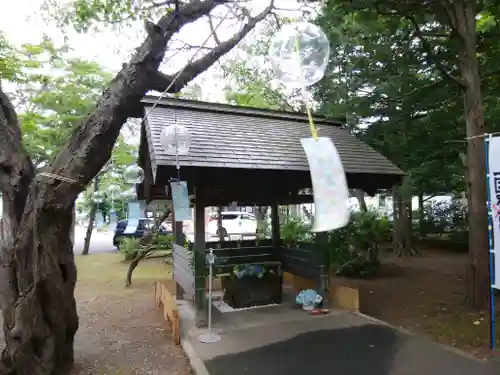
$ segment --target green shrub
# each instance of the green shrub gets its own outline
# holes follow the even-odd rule
[[[329,263],[332,271],[336,274],[348,277],[354,277],[365,278],[375,276],[380,265],[378,258],[378,245],[390,241],[392,233],[392,225],[388,218],[375,211],[370,211],[366,212],[356,212],[352,213],[350,222],[344,227],[329,233],[328,248]]]
[[[355,278],[371,278],[377,276],[381,265],[380,261],[367,259],[359,255],[341,265],[337,270],[337,275],[346,277]]]
[[[159,234],[154,237],[151,245],[148,245],[155,248],[155,250],[168,250],[172,249],[172,244],[175,238],[171,235],[161,235]]]
[[[120,251],[124,254],[125,260],[130,260],[134,259],[135,255],[139,251],[140,247],[140,238],[134,238],[124,237],[120,242],[120,248],[119,246]]]
[[[287,218],[281,226],[280,230],[280,234],[285,244],[290,245],[295,244],[298,242],[307,241],[311,239],[310,227],[301,220],[296,218]]]
[[[386,242],[390,242],[392,231],[392,224],[386,216],[381,215],[375,211],[369,211],[367,212],[356,212],[352,214],[351,219],[352,228],[351,233],[352,233],[351,244],[356,248],[362,250],[366,250],[371,247],[374,243],[379,244]]]
[[[450,234],[454,232],[468,232],[467,212],[467,208],[458,202],[431,202],[425,206],[425,210],[424,219],[422,223],[422,230],[425,235],[437,235]]]

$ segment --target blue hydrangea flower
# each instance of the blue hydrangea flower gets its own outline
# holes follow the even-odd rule
[[[314,308],[315,305],[321,303],[321,302],[323,298],[315,291],[311,289],[305,289],[307,290],[303,290],[297,295],[296,299],[296,303],[303,306],[305,310],[306,309],[310,309]]]

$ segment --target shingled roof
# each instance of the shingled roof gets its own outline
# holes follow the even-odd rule
[[[192,143],[188,155],[179,157],[182,167],[253,169],[261,170],[292,171],[309,171],[307,159],[300,142],[301,138],[311,136],[307,118],[304,114],[266,110],[177,99],[163,99],[153,108],[156,97],[146,97],[143,101],[146,117],[145,126],[153,176],[156,181],[156,171],[161,166],[175,166],[175,157],[166,154],[160,143],[159,137],[163,127],[176,121],[190,129],[192,136]],[[347,174],[366,174],[400,176],[405,174],[387,159],[357,138],[343,130],[340,122],[332,122],[319,118],[315,121],[319,129],[319,135],[331,138],[336,146]]]

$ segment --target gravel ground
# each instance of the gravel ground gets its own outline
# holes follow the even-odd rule
[[[168,277],[170,272],[168,267],[157,260],[144,260],[134,272],[133,285],[129,288],[124,288],[124,279],[128,264],[123,263],[119,254],[95,254],[84,257],[76,257],[78,269],[78,281],[75,294],[77,301],[80,324],[75,340],[75,365],[71,375],[191,375],[192,371],[181,348],[174,345],[170,328],[154,305],[152,284],[153,280]],[[4,346],[2,329],[0,331],[0,350]],[[4,323],[0,314],[0,324]]]
[[[80,328],[77,334],[75,348],[76,353],[74,375],[186,375],[191,373],[187,360],[181,348],[174,345],[171,336],[171,331],[158,310],[154,308],[152,293],[152,288],[142,289],[124,299],[121,295],[106,295],[105,291],[100,290],[98,297],[77,300],[80,319]]]

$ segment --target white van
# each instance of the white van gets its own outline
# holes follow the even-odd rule
[[[257,232],[257,221],[255,215],[246,212],[234,211],[226,211],[221,213],[222,219],[222,232],[224,237],[239,236],[255,236]],[[210,216],[207,226],[207,234],[212,237],[218,237],[218,232],[217,213]]]

